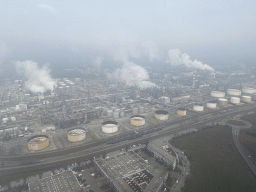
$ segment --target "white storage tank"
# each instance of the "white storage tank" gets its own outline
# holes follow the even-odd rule
[[[210,101],[208,102],[207,103],[207,107],[212,109],[216,109],[217,107],[217,101]]]
[[[114,133],[118,131],[118,123],[115,121],[106,121],[102,123],[102,132],[107,133]]]
[[[248,87],[243,87],[242,90],[243,93],[252,94],[256,93],[256,89]]]
[[[216,91],[211,91],[211,96],[216,98],[220,98],[225,97],[225,93],[224,92]]]
[[[119,118],[119,112],[114,112],[113,114],[113,118],[115,118],[115,119]]]
[[[225,106],[223,107],[228,106],[228,100],[224,98],[220,98],[219,100],[218,98],[218,104],[221,106]]]
[[[227,90],[227,94],[228,94],[232,96],[240,96],[241,95],[241,91],[237,89],[229,89]]]
[[[231,97],[230,100],[231,103],[234,104],[239,104],[240,102],[240,98],[236,97]]]
[[[242,96],[242,101],[248,103],[250,103],[252,101],[252,97],[250,96]]]
[[[84,140],[86,137],[86,131],[82,128],[76,128],[74,129],[73,129],[69,131],[67,136],[69,141],[74,142],[76,142]]]
[[[133,108],[132,113],[133,111],[133,115],[134,115],[138,114],[139,110],[138,112],[138,108]]]
[[[204,105],[200,104],[195,104],[193,108],[193,110],[197,111],[201,111],[199,112],[204,111]]]

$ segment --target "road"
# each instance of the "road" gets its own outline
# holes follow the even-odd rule
[[[246,162],[248,166],[249,166],[251,170],[254,174],[255,176],[256,174],[256,168],[255,164],[256,165],[252,157],[248,157],[252,155],[251,154],[245,150],[244,150],[239,141],[239,136],[240,128],[234,126],[233,128],[232,126],[232,130],[233,138],[234,142],[238,150]]]
[[[182,170],[182,174],[177,176],[179,177],[177,178],[178,182],[179,183],[175,183],[171,189],[172,191],[176,192],[180,192],[182,187],[185,185],[186,177],[187,179],[189,172],[190,174],[190,163],[184,153],[185,152],[180,151],[179,149],[175,148],[172,146],[173,148],[176,152],[180,158],[180,159],[182,162],[183,167]]]

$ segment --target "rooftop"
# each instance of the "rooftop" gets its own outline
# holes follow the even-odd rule
[[[170,160],[172,162],[174,162],[176,159],[176,155],[170,144],[168,142],[158,139],[156,140],[154,140],[148,144],[148,148],[149,147],[153,149],[159,153],[163,156]]]

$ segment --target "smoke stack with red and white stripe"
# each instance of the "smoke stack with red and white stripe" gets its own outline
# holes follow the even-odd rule
[[[213,81],[215,81],[215,72],[214,70],[213,77]]]

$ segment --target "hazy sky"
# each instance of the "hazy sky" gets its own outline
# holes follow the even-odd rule
[[[187,53],[193,60],[197,59],[210,65],[214,65],[219,62],[228,63],[242,62],[249,63],[256,58],[255,54],[256,34],[256,0],[213,0],[209,1],[197,0],[131,0],[127,1],[113,0],[89,0],[85,1],[55,0],[42,1],[30,0],[0,0],[0,62],[11,57],[18,60],[24,60],[28,59],[55,64],[59,61],[71,62],[76,59],[87,61],[88,57],[100,57],[104,54],[115,58],[126,54],[138,57],[142,55],[144,47],[150,47],[152,57],[165,62],[169,50],[178,48],[183,53]],[[137,51],[142,53],[137,55]]]

